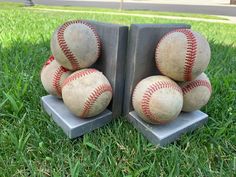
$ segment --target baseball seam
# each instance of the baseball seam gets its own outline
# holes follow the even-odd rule
[[[197,42],[196,38],[193,33],[189,30],[185,29],[177,29],[176,32],[180,32],[184,34],[186,36],[187,40],[187,47],[185,63],[184,68],[184,80],[188,81],[192,80],[192,71],[195,61],[197,53]]]
[[[194,65],[197,53],[197,43],[196,39],[194,35],[190,30],[186,29],[178,29],[171,31],[164,35],[160,40],[157,45],[155,55],[156,65],[160,72],[162,75],[162,73],[158,58],[159,52],[159,48],[162,41],[169,35],[173,33],[178,32],[182,33],[186,36],[187,40],[187,48],[185,60],[184,69],[184,80],[192,80],[192,73],[193,65]]]
[[[200,86],[204,86],[204,87],[208,88],[208,89],[211,94],[212,90],[211,86],[209,82],[205,80],[196,80],[194,81],[193,81],[183,87],[182,88],[183,94],[187,94],[189,92],[193,89]]]
[[[46,62],[45,62],[44,66],[47,66],[48,65],[55,59],[53,55],[52,54]]]
[[[163,121],[159,119],[159,118],[152,114],[149,104],[152,96],[153,94],[154,93],[159,90],[165,88],[169,88],[173,89],[177,91],[182,95],[182,91],[180,87],[175,84],[174,84],[170,82],[163,81],[159,81],[152,84],[148,87],[143,96],[141,102],[141,107],[144,115],[150,119],[150,120],[154,122],[164,123],[167,121],[163,120]]]
[[[62,88],[66,85],[72,81],[85,76],[99,71],[95,70],[97,69],[88,69],[84,70],[81,70],[80,72],[73,74],[64,80],[63,85],[62,83]]]
[[[53,61],[55,60],[54,56],[52,54],[44,64],[43,67],[40,72],[40,76],[42,73],[43,69]]]
[[[73,70],[81,69],[80,68],[80,66],[78,60],[77,61],[76,57],[69,48],[67,43],[66,42],[64,37],[64,33],[67,27],[71,25],[72,24],[79,23],[78,19],[73,21],[69,21],[65,23],[58,29],[57,38],[59,46],[63,52],[66,57],[69,61],[71,65]]]
[[[53,78],[52,83],[53,87],[56,91],[59,96],[60,96],[62,95],[61,90],[62,89],[61,86],[60,81],[62,76],[65,72],[70,71],[65,68],[61,66],[56,70],[56,71]]]
[[[84,21],[80,21],[80,23],[85,25],[89,27],[93,32],[94,35],[96,39],[96,44],[98,49],[97,58],[99,58],[101,51],[101,41],[99,36],[95,28],[90,24]]]
[[[73,69],[73,70],[77,70],[81,68],[80,64],[75,55],[69,48],[67,43],[66,42],[64,37],[64,33],[67,27],[73,24],[80,23],[85,25],[89,27],[93,32],[97,41],[98,54],[97,57],[98,58],[100,54],[100,47],[101,49],[100,39],[94,28],[89,24],[85,22],[78,20],[72,20],[74,21],[69,21],[63,24],[58,30],[57,37],[59,46],[63,52],[66,57],[69,61]]]
[[[111,92],[112,94],[112,89],[110,85],[108,84],[103,84],[99,86],[94,90],[93,91],[89,96],[85,102],[82,113],[81,117],[86,117],[89,113],[90,110],[96,101],[102,94],[106,92]]]

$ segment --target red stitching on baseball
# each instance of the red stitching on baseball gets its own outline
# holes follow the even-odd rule
[[[52,54],[44,64],[43,67],[40,72],[40,76],[42,73],[43,69],[53,61],[55,60],[54,56]]]
[[[154,122],[165,123],[166,121],[160,119],[154,115],[152,113],[149,106],[150,101],[152,94],[161,89],[166,88],[171,88],[177,90],[182,96],[182,91],[180,87],[177,86],[177,85],[170,82],[164,81],[160,81],[155,83],[154,83],[149,86],[145,92],[142,99],[141,103],[141,107],[143,111],[144,115]]]
[[[66,72],[69,71],[69,70],[61,66],[56,70],[56,71],[54,75],[52,83],[53,85],[53,87],[56,91],[59,96],[60,96],[62,95],[61,90],[62,89],[60,83],[61,76]]]
[[[93,27],[89,24],[83,21],[77,20],[72,20],[74,21],[69,21],[63,24],[58,30],[57,36],[58,42],[59,45],[64,54],[71,64],[73,70],[77,70],[81,68],[79,63],[76,57],[69,48],[67,43],[66,42],[64,37],[64,33],[67,27],[73,24],[80,23],[85,25],[89,27],[93,32],[97,40],[97,44],[98,52],[97,58],[99,57],[100,53],[101,44],[100,43],[100,39],[94,27]]]
[[[190,30],[186,29],[177,29],[172,31],[171,31],[164,35],[159,42],[156,48],[155,58],[156,60],[156,65],[160,72],[162,73],[161,70],[161,68],[158,61],[158,56],[159,52],[158,50],[160,46],[161,41],[162,41],[169,35],[173,33],[178,32],[182,33],[186,36],[187,40],[187,48],[185,61],[184,70],[184,80],[192,80],[192,72],[193,66],[195,62],[197,51],[197,43],[196,39],[194,35]]]
[[[211,93],[212,90],[211,85],[208,81],[204,80],[197,80],[193,81],[189,83],[182,88],[183,94],[185,94],[189,92],[194,88],[201,86],[207,87],[210,93]]]
[[[110,85],[108,84],[105,84],[98,86],[90,95],[86,101],[84,105],[83,110],[81,117],[86,117],[88,114],[91,108],[96,101],[99,97],[100,96],[104,93],[107,92],[111,92],[112,94],[112,89]]]
[[[48,65],[53,61],[55,60],[54,56],[52,54],[46,62],[45,62],[44,66]]]
[[[66,85],[72,81],[77,79],[81,77],[83,77],[92,73],[99,72],[95,69],[84,69],[86,70],[81,70],[81,71],[74,74],[73,74],[67,78],[65,80],[62,85],[62,88]]]
[[[78,60],[77,61],[76,57],[69,48],[64,38],[64,33],[67,27],[71,25],[71,24],[75,24],[81,22],[77,20],[73,20],[75,21],[69,21],[63,24],[58,30],[57,36],[58,42],[59,45],[64,54],[71,64],[71,65],[74,71],[75,70],[80,69],[80,66]]]
[[[194,65],[197,53],[197,43],[196,38],[192,32],[190,30],[186,29],[177,29],[176,32],[180,32],[184,34],[186,34],[185,35],[187,39],[187,47],[185,63],[184,72],[184,80],[188,81],[192,80],[192,73],[193,65]]]
[[[99,58],[101,51],[101,41],[99,36],[95,28],[90,24],[84,21],[80,21],[80,23],[81,23],[88,26],[93,32],[95,36],[96,40],[97,38],[96,42],[98,50],[97,58]]]

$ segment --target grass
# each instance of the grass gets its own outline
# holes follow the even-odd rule
[[[52,6],[36,5],[35,8],[41,8],[58,9],[68,10],[83,11],[90,11],[107,12],[114,12],[132,14],[146,14],[150,15],[167,16],[173,16],[184,17],[201,18],[208,19],[223,20],[227,20],[227,18],[219,17],[221,16],[211,15],[198,14],[190,13],[186,13],[168,12],[153,11],[147,10],[123,10],[104,8],[86,7],[66,7],[56,6]]]
[[[220,16],[203,14],[185,13],[164,12],[145,10],[123,10],[104,8],[86,7],[82,7],[64,6],[65,7],[59,6],[50,6],[40,5],[36,5],[32,8],[41,9],[46,9],[61,10],[70,11],[68,10],[75,11],[89,11],[94,12],[92,11],[101,12],[109,12],[118,13],[133,14],[148,15],[167,16],[187,17],[194,18],[199,18],[217,20],[227,20],[229,19]],[[12,3],[4,3],[5,8],[9,7]],[[22,4],[18,3],[18,7],[22,7]],[[15,5],[17,3],[14,3],[14,7]]]
[[[236,74],[235,70],[236,60],[236,33],[235,29],[236,25],[230,24],[211,23],[180,20],[167,20],[155,18],[128,17],[111,15],[107,16],[102,15],[65,13],[61,12],[32,11],[21,7],[12,5],[10,7],[1,3],[0,16],[0,78],[0,128],[0,176],[132,176],[236,176],[236,170],[236,135],[235,109],[236,103]],[[50,118],[47,114],[42,111],[39,101],[41,96],[46,94],[40,82],[39,73],[44,62],[50,54],[50,39],[55,28],[64,22],[73,19],[85,19],[129,25],[133,23],[184,23],[191,24],[193,29],[198,31],[205,35],[210,43],[212,54],[211,62],[206,72],[212,81],[213,93],[209,103],[201,110],[209,114],[209,120],[207,124],[192,133],[185,134],[177,141],[163,148],[153,146],[124,118],[117,119],[104,127],[75,140],[69,140]]]

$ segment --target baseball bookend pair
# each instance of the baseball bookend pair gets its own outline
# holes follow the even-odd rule
[[[170,32],[163,36],[157,45],[155,53],[155,60],[157,69],[163,75],[151,76],[140,81],[135,88],[133,94],[132,101],[134,109],[143,120],[153,124],[165,124],[177,118],[181,111],[188,112],[200,109],[203,106],[207,104],[211,94],[211,84],[207,76],[204,72],[209,64],[211,53],[209,45],[206,39],[200,34],[189,29],[178,29]]]
[[[96,62],[100,55],[101,47],[100,39],[94,27],[86,22],[78,20],[68,21],[55,30],[51,39],[51,47],[52,55],[44,65],[41,71],[41,81],[46,91],[50,94],[63,99],[64,103],[73,114],[82,118],[92,117],[97,115],[104,111],[109,104],[112,98],[112,88],[107,78],[99,71],[92,68],[88,68]]]

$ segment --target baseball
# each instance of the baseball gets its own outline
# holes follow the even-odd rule
[[[206,74],[203,73],[194,80],[187,82],[181,83],[179,84],[183,92],[183,100],[184,98],[183,106],[182,110],[186,112],[190,112],[199,109],[205,105],[206,105],[210,98],[211,94],[211,84],[209,79]]]
[[[163,124],[168,122],[174,119],[178,116],[181,111],[183,103],[183,97],[181,89],[174,81],[165,76],[159,76],[151,76],[140,81],[134,89],[132,101],[134,109],[138,114],[141,118],[150,123],[155,124]]]
[[[65,80],[62,87],[62,97],[66,106],[67,106],[69,110],[77,116],[83,118],[95,116],[104,111],[109,104],[112,98],[112,87],[107,79],[102,73],[95,69],[81,69],[83,70],[76,71]]]
[[[57,61],[54,58],[54,56],[50,56],[50,57],[44,65],[41,71],[41,81],[44,88],[49,94],[56,96],[60,98],[61,98],[61,87],[63,82],[71,73],[72,72],[63,67],[59,65]]]
[[[170,32],[163,36],[159,42],[156,48],[155,55],[156,65],[158,69],[162,74],[167,76],[175,80],[180,81],[188,81],[192,80],[201,74],[207,67],[210,61],[211,53],[208,41],[200,34],[196,32],[189,29],[178,29]]]
[[[100,54],[100,47],[101,49],[100,39],[94,27],[86,22],[78,20],[69,21],[60,26],[54,33],[51,40],[51,49],[52,53],[55,57],[59,64],[70,70],[76,70],[88,67],[95,63],[98,58]]]

